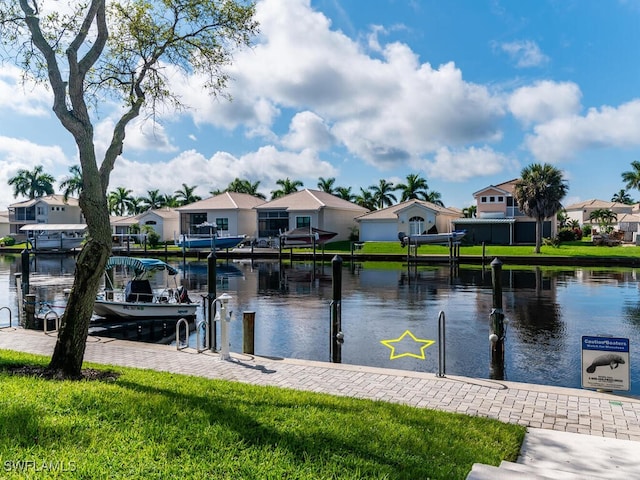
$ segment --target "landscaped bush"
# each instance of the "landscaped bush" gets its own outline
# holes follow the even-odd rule
[[[582,239],[583,233],[580,228],[572,228],[566,227],[568,228],[563,228],[559,230],[558,235],[558,240],[561,242],[580,240]]]
[[[592,233],[592,229],[591,225],[583,225],[582,228],[582,236],[587,237],[591,235]]]
[[[15,238],[11,236],[7,236],[0,238],[0,244],[6,246],[11,246],[15,245]]]

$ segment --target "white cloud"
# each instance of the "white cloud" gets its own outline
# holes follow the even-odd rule
[[[537,67],[547,63],[549,59],[540,49],[538,45],[535,42],[528,40],[518,41],[499,44],[500,49],[508,54],[518,68],[524,68]]]
[[[640,146],[640,138],[638,134],[640,127],[640,100],[634,100],[617,107],[604,106],[599,109],[591,108],[584,117],[576,115],[557,118],[534,128],[534,134],[527,136],[526,145],[537,159],[548,162],[556,162],[579,156],[580,152],[588,149],[607,148],[613,147],[624,148]]]
[[[30,82],[23,83],[21,78],[22,72],[15,66],[6,64],[1,67],[0,74],[0,109],[5,109],[21,115],[30,116],[45,117],[51,115],[52,101],[53,95],[41,84],[34,84]]]
[[[67,169],[73,162],[68,159],[60,147],[56,146],[46,146],[38,145],[26,140],[0,136],[0,178],[8,180],[16,175],[19,169],[31,170],[38,165],[43,165],[43,172],[50,174],[60,179],[68,173]],[[24,200],[23,198],[14,199],[12,187],[5,184],[0,190],[0,209],[5,208],[9,204]],[[53,187],[57,189],[57,182]]]
[[[378,167],[394,166],[435,151],[445,145],[463,145],[468,142],[491,141],[501,138],[498,122],[504,114],[502,101],[483,86],[464,81],[460,70],[451,62],[434,69],[429,63],[421,63],[416,54],[406,45],[399,42],[384,44],[377,38],[370,46],[376,50],[377,59],[367,55],[364,47],[340,32],[331,29],[330,21],[322,14],[311,9],[308,0],[288,1],[265,0],[257,3],[257,16],[260,23],[261,39],[254,48],[236,54],[230,73],[233,79],[228,90],[234,101],[228,102],[209,99],[193,84],[182,83],[182,96],[197,108],[190,112],[197,123],[207,123],[232,129],[242,125],[247,128],[246,135],[261,136],[273,142],[276,120],[298,129],[300,119],[283,117],[301,110],[317,115],[331,128],[332,135],[353,154]],[[300,148],[301,133],[291,130],[281,142]],[[381,28],[375,28],[374,33],[384,32]]]
[[[515,160],[510,158],[503,154],[485,146],[480,148],[473,147],[466,149],[454,151],[447,148],[440,148],[436,154],[433,162],[427,162],[424,168],[429,178],[436,178],[454,182],[462,182],[477,177],[494,175],[505,170],[517,170],[519,164]]]
[[[321,117],[312,112],[301,112],[296,114],[291,121],[289,133],[283,137],[282,144],[289,149],[294,150],[303,150],[307,148],[314,150],[323,150],[328,148],[333,144],[334,140],[327,126]]]
[[[157,189],[163,194],[173,194],[184,183],[190,186],[197,186],[196,194],[204,198],[208,197],[211,190],[223,189],[236,177],[247,179],[253,182],[260,180],[260,190],[267,195],[276,187],[276,181],[287,177],[305,182],[306,186],[315,187],[319,176],[336,176],[336,170],[332,165],[319,159],[313,151],[307,150],[297,153],[279,151],[274,146],[268,146],[240,157],[236,157],[226,152],[218,152],[209,159],[194,150],[186,151],[168,161],[154,161],[152,164],[132,161],[126,158],[119,159],[111,175],[110,191],[122,185],[133,191],[134,195],[143,196],[147,191]]]
[[[558,117],[563,117],[578,114],[581,108],[581,93],[579,88],[575,83],[567,82],[540,81],[530,86],[522,87],[514,91],[508,101],[509,108],[514,116],[524,124],[538,123],[550,121]]]

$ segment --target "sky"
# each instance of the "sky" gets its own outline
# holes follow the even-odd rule
[[[401,184],[412,172],[426,178],[430,190],[439,192],[445,205],[462,209],[474,203],[473,192],[519,177],[523,168],[533,163],[550,163],[562,171],[569,187],[564,206],[594,198],[608,200],[625,186],[621,176],[640,155],[640,0],[270,0],[256,1],[260,32],[251,48],[235,53],[227,92],[232,100],[208,97],[197,78],[176,78],[172,86],[189,108],[139,118],[128,127],[124,150],[111,176],[109,191],[123,186],[139,197],[152,190],[171,195],[185,183],[204,199],[214,190],[223,189],[236,177],[260,182],[259,190],[269,198],[279,179],[300,180],[305,188],[318,189],[318,179],[334,177],[336,186],[350,187],[354,195],[383,180]],[[19,171],[41,165],[60,182],[69,175],[69,167],[79,164],[73,139],[53,115],[51,93],[41,86],[22,83],[19,69],[5,62],[0,71],[0,210],[24,198],[15,198],[7,182]],[[94,121],[97,151],[103,152],[119,111],[117,106],[104,101]],[[640,191],[629,190],[631,197],[640,201]]]

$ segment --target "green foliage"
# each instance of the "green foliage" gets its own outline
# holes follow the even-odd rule
[[[10,352],[0,352],[0,408],[4,421],[0,423],[0,451],[4,460],[39,460],[56,461],[75,470],[44,477],[132,479],[163,478],[214,478],[218,479],[267,478],[326,479],[397,478],[465,479],[474,462],[498,465],[502,459],[516,460],[525,432],[524,427],[491,419],[436,411],[397,404],[207,379],[190,376],[116,367],[109,368],[115,374],[111,380],[75,382],[9,375],[5,369],[10,365],[45,365],[46,358]],[[4,470],[3,478],[24,478],[24,472]],[[85,365],[102,371],[106,367]]]
[[[7,236],[0,238],[0,244],[4,246],[14,246],[15,244],[15,238],[11,236]]]
[[[592,232],[592,226],[588,224],[586,224],[582,226],[582,236],[585,237],[591,236]]]

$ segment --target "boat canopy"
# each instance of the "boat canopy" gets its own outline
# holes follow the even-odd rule
[[[179,272],[175,268],[158,259],[148,258],[140,258],[130,257],[114,256],[109,258],[105,270],[109,270],[116,266],[124,266],[133,268],[135,275],[138,276],[149,272],[166,270],[171,275],[175,275]]]
[[[86,230],[87,226],[86,224],[29,224],[20,228],[21,231],[82,231]]]

